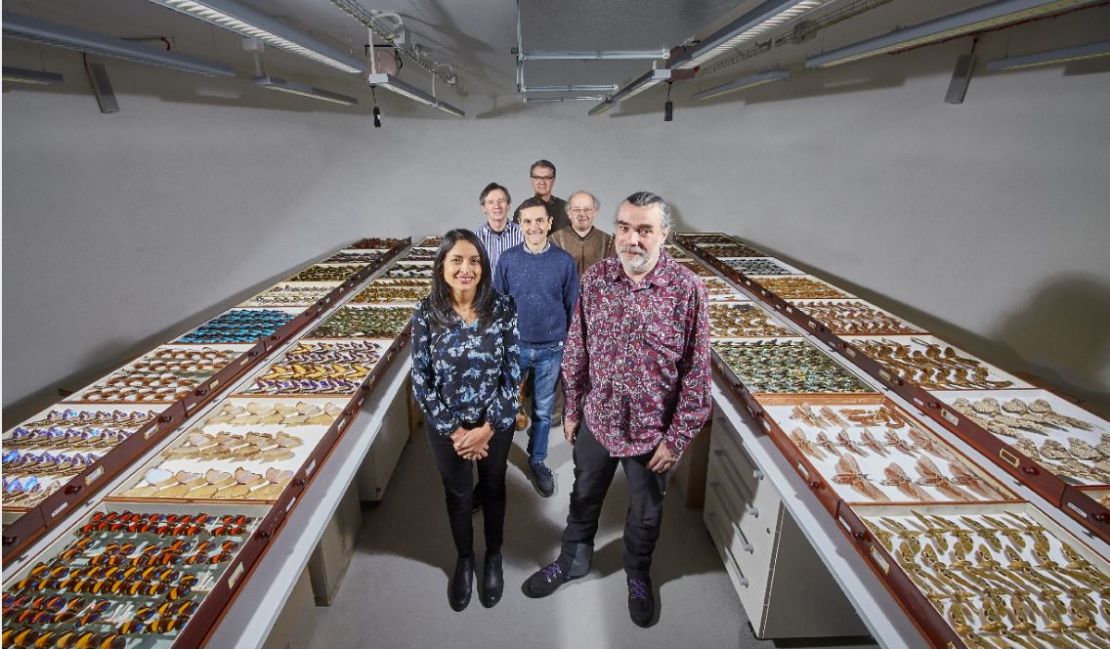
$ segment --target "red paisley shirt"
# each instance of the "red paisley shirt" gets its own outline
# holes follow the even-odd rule
[[[584,416],[595,437],[615,458],[642,455],[665,443],[678,458],[711,414],[709,323],[706,290],[694,273],[672,260],[664,249],[655,268],[637,284],[624,273],[618,257],[605,258],[587,270],[567,338],[562,367],[566,399],[566,420],[576,422]]]

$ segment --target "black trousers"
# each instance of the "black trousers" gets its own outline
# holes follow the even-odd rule
[[[444,486],[446,507],[453,538],[459,558],[473,556],[473,538],[472,503],[473,497],[472,468],[475,462],[461,458],[454,450],[451,438],[443,436],[426,425],[426,431],[431,449]],[[506,503],[505,478],[508,454],[512,444],[512,429],[494,433],[489,442],[489,451],[487,457],[477,461],[478,487],[482,500],[484,515],[484,528],[487,553],[499,553],[502,545]]]
[[[634,577],[647,577],[651,566],[652,556],[662,523],[663,504],[669,473],[655,473],[646,467],[653,453],[632,457],[614,458],[596,439],[584,419],[580,422],[573,448],[574,470],[575,477],[560,559],[564,571],[571,573],[572,562],[578,557],[579,564],[583,555],[582,545],[590,549],[586,556],[590,555],[598,527],[601,509],[618,464],[622,466],[627,480],[629,501],[623,538],[624,543],[623,560],[626,573]],[[577,567],[573,572],[576,576],[580,571]]]

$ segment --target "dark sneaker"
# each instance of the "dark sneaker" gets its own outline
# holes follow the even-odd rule
[[[628,577],[627,581],[628,587],[628,606],[630,618],[638,627],[651,627],[655,613],[655,601],[650,579],[644,578]]]
[[[550,595],[561,585],[578,577],[572,577],[565,573],[557,561],[546,566],[529,577],[522,586],[523,593],[529,598],[542,598]]]
[[[551,497],[555,492],[556,486],[554,476],[552,472],[546,465],[542,463],[531,463],[532,482],[534,487],[539,494],[544,497]]]

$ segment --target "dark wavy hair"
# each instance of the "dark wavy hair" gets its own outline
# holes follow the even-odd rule
[[[430,310],[430,318],[435,325],[446,328],[454,324],[456,316],[451,288],[444,279],[444,266],[447,253],[460,241],[466,241],[474,245],[480,256],[481,273],[474,300],[474,307],[482,327],[488,327],[492,321],[495,291],[488,257],[483,244],[471,230],[459,228],[447,231],[436,253],[433,265],[432,285],[428,299]]]

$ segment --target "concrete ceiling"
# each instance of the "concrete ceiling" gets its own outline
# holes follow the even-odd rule
[[[759,4],[759,0],[533,0],[388,0],[388,4],[375,4],[373,0],[358,0],[365,8],[397,12],[437,63],[454,67],[468,96],[516,96],[516,61],[511,49],[517,46],[518,5],[524,50],[663,50],[702,37]],[[176,51],[231,65],[245,77],[254,73],[253,57],[242,49],[240,36],[143,0],[7,0],[4,10],[122,37],[169,36]],[[980,4],[988,0],[833,0],[811,17],[865,4],[876,8],[828,29],[804,44],[782,47],[748,65],[712,66],[695,81],[716,75],[726,80],[769,64],[798,64],[805,55],[902,26]],[[361,56],[368,34],[363,26],[327,0],[237,0],[328,43]],[[528,61],[523,69],[527,86],[620,83],[649,70],[650,60],[573,62]],[[286,52],[267,48],[264,61],[270,73],[353,93],[366,94],[365,82]],[[5,64],[36,67],[35,46],[4,39]],[[404,81],[428,88],[430,75],[411,63],[399,74]],[[443,96],[451,102],[451,91],[444,91]]]

